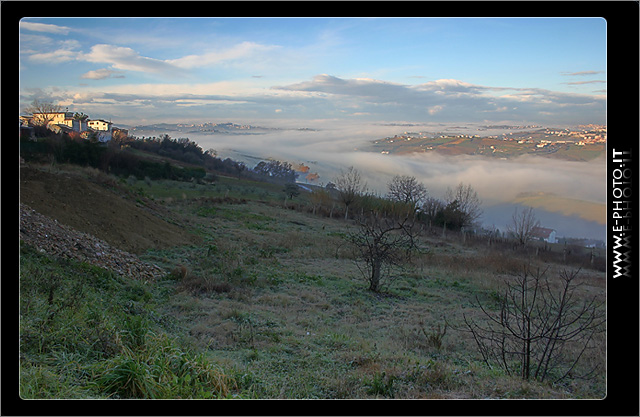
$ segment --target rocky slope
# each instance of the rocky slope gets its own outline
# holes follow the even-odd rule
[[[49,172],[45,169],[23,165],[20,169],[20,239],[49,254],[81,260],[138,279],[152,279],[165,273],[159,267],[142,262],[137,256],[149,249],[160,248],[196,243],[199,238],[190,233],[160,207],[150,202],[142,204],[112,182],[74,172]]]
[[[70,258],[89,263],[99,267],[111,270],[121,275],[142,280],[152,280],[167,273],[158,266],[143,262],[137,256],[111,246],[104,241],[86,233],[80,232],[68,226],[63,225],[52,219],[39,213],[28,206],[20,202],[20,224],[19,231],[20,239],[44,253],[65,258]]]

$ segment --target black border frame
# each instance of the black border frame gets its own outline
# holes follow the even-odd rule
[[[308,16],[310,12],[325,17],[423,16],[429,17],[601,17],[607,21],[607,117],[608,139],[607,148],[608,202],[607,247],[608,255],[607,288],[608,323],[607,396],[599,400],[304,400],[259,400],[207,403],[196,400],[187,403],[173,400],[21,400],[16,386],[18,349],[15,337],[18,332],[16,301],[18,282],[7,267],[13,263],[5,262],[2,298],[3,303],[2,332],[4,337],[1,415],[315,415],[633,415],[640,416],[638,273],[637,257],[638,249],[636,194],[638,190],[639,98],[639,3],[635,1],[588,1],[472,2],[462,1],[440,2],[417,1],[399,2],[372,1],[362,2],[325,1],[315,2],[225,2],[119,1],[87,2],[3,1],[0,5],[2,24],[2,57],[5,63],[2,73],[3,101],[4,105],[2,131],[7,139],[4,144],[17,147],[18,143],[12,139],[17,95],[18,24],[22,16],[121,16],[144,17],[151,15],[174,17],[204,15],[232,17],[257,16],[261,17]],[[613,174],[618,166],[614,151],[630,151],[627,167],[631,169],[631,196],[626,204],[632,217],[624,223],[628,228],[626,242],[614,252],[614,219]],[[9,179],[14,180],[15,153],[4,152],[4,186],[10,186]],[[616,256],[630,257],[623,274],[614,279],[612,263]]]

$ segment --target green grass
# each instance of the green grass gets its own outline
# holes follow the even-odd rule
[[[239,179],[232,177],[218,176],[216,180],[212,183],[180,182],[182,181],[163,180],[145,181],[140,179],[129,185],[133,188],[154,199],[169,201],[177,201],[196,198],[227,198],[239,200],[246,199],[264,201],[280,202],[284,200],[283,185],[262,183],[246,179]]]
[[[120,277],[104,270],[77,262],[54,260],[23,245],[20,260],[20,341],[21,363],[20,394],[22,398],[213,398],[230,396],[235,386],[234,380],[201,353],[194,352],[171,335],[175,323],[170,316],[160,314],[158,306],[167,302],[176,284],[172,281],[159,281],[152,286]]]
[[[140,257],[171,271],[165,279],[149,283],[135,282],[84,264],[53,259],[24,246],[20,257],[21,336],[21,393],[24,398],[576,398],[602,398],[604,390],[603,373],[590,384],[557,386],[522,381],[485,366],[470,335],[461,329],[462,313],[480,319],[476,299],[493,309],[503,281],[532,259],[527,255],[505,254],[452,237],[448,240],[425,238],[423,243],[431,249],[403,269],[394,270],[395,278],[383,294],[372,293],[348,253],[337,249],[353,225],[337,218],[333,220],[282,207],[282,200],[271,184],[250,193],[244,204],[200,199],[225,196],[205,185],[169,183],[154,184],[144,192],[159,199],[174,196],[163,204],[177,216],[187,218],[193,231],[204,237],[201,245],[149,251]],[[601,272],[585,271],[584,295],[605,291]],[[589,353],[589,361],[603,361],[604,349]],[[273,193],[273,202],[258,198],[262,193]]]

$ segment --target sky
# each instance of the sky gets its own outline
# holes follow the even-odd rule
[[[565,126],[589,123],[606,123],[606,20],[599,18],[27,18],[20,20],[20,100],[23,107],[36,98],[54,102],[75,111],[131,125],[159,122],[253,121],[260,120],[298,122],[317,120],[410,122],[415,123],[471,123],[500,122]]]

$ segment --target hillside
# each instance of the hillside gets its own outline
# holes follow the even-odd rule
[[[531,155],[562,160],[575,161],[589,161],[604,155],[606,150],[604,141],[585,143],[578,137],[568,139],[564,137],[553,137],[537,132],[523,132],[516,135],[483,137],[476,135],[444,135],[432,137],[427,137],[407,135],[398,135],[373,141],[370,145],[362,150],[387,154],[403,154],[435,152],[444,155],[481,155],[486,157],[507,159],[525,155]]]
[[[539,208],[553,212],[559,212],[566,215],[578,215],[587,220],[604,224],[606,217],[606,205],[603,203],[598,203],[587,201],[568,198],[551,193],[537,192],[539,193],[521,193],[517,195],[514,202],[535,208]]]
[[[197,243],[199,239],[185,230],[184,225],[161,206],[143,198],[133,195],[115,181],[105,175],[87,176],[77,170],[51,172],[24,166],[20,170],[20,201],[39,212],[75,229],[95,236],[118,248],[135,253],[141,253],[152,248],[170,247],[192,243]]]
[[[486,365],[464,323],[463,315],[482,321],[478,301],[494,312],[505,281],[518,275],[526,263],[547,268],[551,278],[564,269],[582,268],[578,298],[604,300],[605,279],[600,256],[590,262],[589,253],[573,247],[569,255],[554,247],[515,251],[510,243],[494,241],[440,230],[426,230],[419,239],[427,250],[389,275],[393,278],[381,293],[370,292],[343,238],[357,227],[339,215],[313,214],[309,197],[305,192],[284,204],[282,186],[221,176],[212,184],[163,180],[124,180],[88,169],[31,165],[21,167],[21,202],[69,229],[84,233],[88,242],[98,238],[117,249],[136,254],[139,261],[162,268],[166,273],[144,282],[125,272],[87,266],[91,259],[66,260],[25,239],[21,247],[21,332],[22,394],[29,398],[603,398],[606,374],[599,370],[590,381],[567,380],[559,383],[528,381]],[[596,334],[594,347],[585,351],[586,364],[604,363],[604,334]]]

